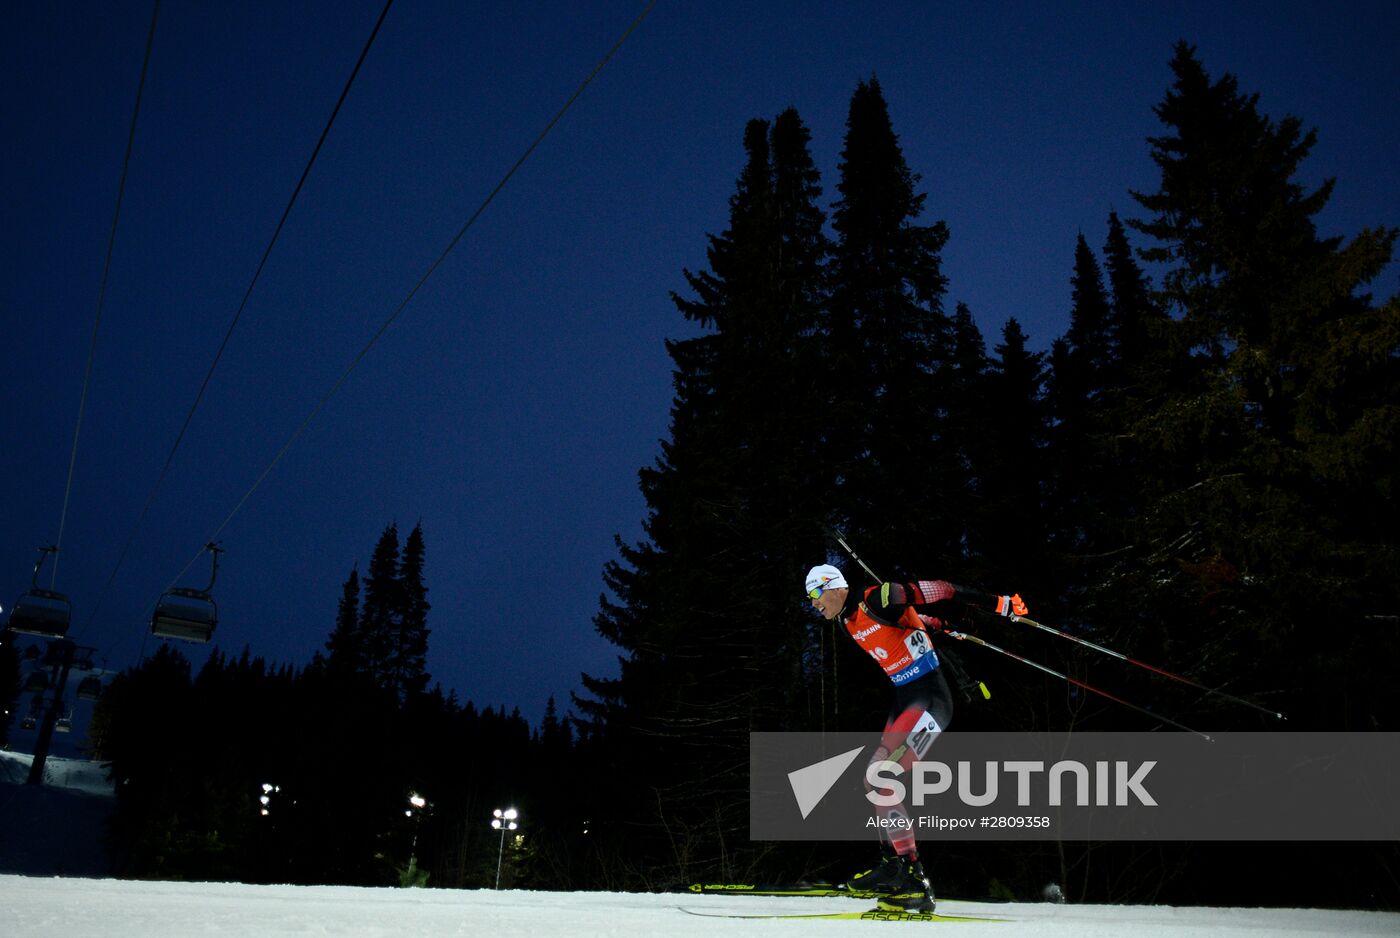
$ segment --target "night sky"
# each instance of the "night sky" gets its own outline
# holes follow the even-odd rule
[[[1192,41],[1213,77],[1229,70],[1275,120],[1292,112],[1320,134],[1301,181],[1339,180],[1319,228],[1329,235],[1400,222],[1400,5],[1268,3],[1019,4],[661,2],[223,531],[217,645],[303,666],[329,634],[342,582],[390,521],[426,532],[433,679],[480,705],[518,706],[533,723],[552,694],[564,705],[581,672],[615,674],[615,652],[591,627],[614,534],[636,541],[645,509],[635,481],[666,435],[672,378],[663,340],[692,334],[667,297],[704,263],[705,235],[724,229],[746,121],[795,106],[809,126],[829,208],[849,97],[858,80],[878,76],[931,219],[949,224],[947,308],[967,301],[992,346],[1012,315],[1042,350],[1067,329],[1075,234],[1102,248],[1108,210],[1140,217],[1128,191],[1156,189],[1148,149],[1175,39]],[[635,2],[493,4],[399,0],[390,12],[242,317],[171,471],[110,589],[107,581],[330,112],[383,6],[382,1],[166,3],[160,12],[102,314],[56,583],[75,603],[72,637],[117,669],[139,660],[153,602],[233,510],[294,431],[508,169],[646,4]],[[7,609],[27,586],[35,548],[57,538],[83,376],[152,6],[149,2],[6,3],[0,13],[0,342],[0,601]],[[1391,265],[1374,291],[1388,297],[1400,289],[1400,266]],[[201,558],[180,583],[202,587],[208,566]]]

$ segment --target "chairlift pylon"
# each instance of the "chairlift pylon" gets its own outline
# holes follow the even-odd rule
[[[204,590],[176,587],[165,592],[158,601],[152,617],[151,633],[159,637],[206,643],[210,640],[217,624],[217,607],[212,597],[212,590],[217,577],[218,555],[223,551],[216,545],[211,543],[205,546],[212,556],[212,569],[209,584]]]
[[[56,546],[40,547],[40,555],[34,566],[30,590],[20,596],[11,611],[7,623],[9,629],[13,632],[51,638],[61,638],[66,635],[71,619],[72,604],[65,595],[56,591],[39,587],[38,582],[39,571],[48,555],[57,552]]]

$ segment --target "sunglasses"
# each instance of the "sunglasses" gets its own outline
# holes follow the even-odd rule
[[[809,599],[814,600],[818,599],[825,592],[828,587],[826,584],[821,586],[815,587],[807,591]]]

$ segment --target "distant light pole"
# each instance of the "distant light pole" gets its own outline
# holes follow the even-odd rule
[[[408,867],[400,872],[400,886],[417,887],[426,884],[427,874],[418,870],[416,863],[416,848],[424,812],[430,808],[430,804],[423,796],[416,792],[410,792],[408,799],[410,807],[405,810],[405,815],[410,818],[413,824],[413,830]]]
[[[410,861],[412,865],[416,852],[416,843],[421,825],[422,810],[429,804],[424,797],[414,791],[409,797],[410,808],[405,811],[406,816],[415,819],[414,830],[411,847],[411,855]],[[418,813],[415,816],[415,809]]]
[[[500,842],[498,850],[498,863],[495,888],[499,891],[499,887],[505,835],[507,831],[515,831],[518,827],[516,820],[520,815],[514,807],[505,809],[495,809],[493,813],[494,817],[491,823],[492,828],[500,831]]]
[[[270,806],[273,794],[280,793],[280,787],[269,783],[262,783],[261,788],[262,793],[259,797],[260,809],[260,815],[266,817],[270,815]]]

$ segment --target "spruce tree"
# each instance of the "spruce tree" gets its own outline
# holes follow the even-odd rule
[[[1126,232],[1116,212],[1110,212],[1104,254],[1109,290],[1114,357],[1106,369],[1093,412],[1098,445],[1094,448],[1102,470],[1091,489],[1094,518],[1082,518],[1085,546],[1095,555],[1113,555],[1139,538],[1134,526],[1143,513],[1142,475],[1153,471],[1144,441],[1153,437],[1157,413],[1170,387],[1182,387],[1190,366],[1184,327],[1166,315],[1153,296],[1151,283],[1136,259]]]
[[[985,433],[993,414],[985,394],[989,363],[985,339],[966,304],[958,302],[953,316],[951,366],[945,410],[945,438],[941,457],[956,468],[956,474],[950,478],[952,491],[960,493],[960,500],[971,505],[981,498],[986,487],[982,472],[995,447],[1000,444],[1000,436]],[[967,578],[978,583],[988,571],[980,568],[972,554],[974,508],[961,512],[961,525],[958,535],[959,552],[970,568]]]
[[[359,612],[360,594],[360,584],[357,563],[342,586],[342,595],[338,605],[335,626],[326,643],[327,654],[326,667],[330,673],[342,679],[347,676],[362,673],[366,670]]]
[[[986,452],[980,476],[983,484],[981,506],[977,515],[973,545],[998,578],[1028,596],[1047,595],[1054,581],[1047,571],[1045,547],[1047,524],[1042,494],[1045,484],[1044,460],[1046,417],[1044,398],[1045,367],[1043,354],[1029,351],[1028,340],[1018,321],[1013,317],[1005,324],[985,386],[989,414],[995,415],[989,429],[999,442]]]
[[[1074,259],[1074,273],[1072,279],[1072,304],[1069,329],[1066,337],[1083,373],[1080,383],[1080,396],[1087,402],[1097,397],[1117,351],[1108,297],[1105,293],[1102,272],[1096,257],[1081,233],[1077,237]]]
[[[1073,552],[1091,549],[1104,522],[1099,516],[1104,509],[1104,487],[1117,470],[1111,463],[1104,406],[1111,384],[1116,381],[1119,361],[1112,312],[1097,259],[1081,233],[1076,242],[1071,289],[1070,325],[1065,337],[1052,345],[1047,401],[1053,424],[1050,439],[1051,464],[1049,502],[1056,519],[1052,523],[1061,550]]]
[[[388,661],[388,683],[402,704],[424,691],[431,679],[425,667],[430,630],[427,624],[430,605],[424,580],[425,544],[420,520],[411,532],[404,545],[400,570],[399,600],[400,604],[397,619],[397,630]]]
[[[1171,64],[1176,81],[1156,110],[1167,131],[1150,141],[1162,178],[1157,192],[1135,196],[1152,217],[1133,225],[1157,241],[1143,256],[1164,264],[1163,297],[1180,315],[1192,355],[1173,374],[1158,402],[1138,423],[1150,476],[1140,532],[1150,562],[1140,582],[1144,599],[1169,596],[1173,607],[1194,619],[1217,645],[1206,650],[1211,668],[1239,680],[1243,668],[1258,669],[1241,684],[1260,693],[1319,680],[1299,673],[1299,659],[1284,653],[1321,620],[1347,635],[1366,627],[1359,610],[1393,603],[1395,577],[1376,578],[1366,560],[1387,537],[1372,522],[1387,509],[1351,514],[1353,485],[1375,494],[1377,478],[1318,473],[1339,440],[1354,431],[1369,442],[1360,463],[1393,480],[1393,462],[1381,469],[1393,440],[1382,402],[1396,349],[1385,305],[1377,309],[1361,288],[1390,260],[1395,231],[1366,229],[1349,244],[1317,235],[1314,220],[1333,190],[1331,180],[1310,193],[1294,178],[1317,138],[1292,116],[1276,122],[1260,112],[1257,95],[1242,94],[1233,75],[1212,80],[1190,46],[1179,44]],[[1337,392],[1352,371],[1379,379],[1356,409]],[[1298,705],[1323,726],[1331,703],[1309,700]]]
[[[832,224],[838,236],[834,257],[832,307],[828,323],[830,371],[836,376],[830,426],[833,465],[841,481],[840,506],[874,556],[885,561],[881,575],[924,574],[943,567],[959,553],[956,478],[939,449],[944,437],[941,409],[947,394],[947,362],[953,324],[941,307],[946,285],[939,256],[949,236],[944,222],[920,223],[926,196],[916,190],[920,178],[906,164],[878,81],[859,82],[850,103]]]
[[[425,667],[429,632],[427,618],[430,608],[424,576],[425,546],[421,522],[411,532],[400,553],[396,523],[388,525],[377,542],[363,586],[363,604],[357,564],[343,587],[334,629],[328,639],[325,668],[338,687],[346,688],[350,679],[364,680],[392,695],[400,706],[425,690],[430,679]]]
[[[610,738],[654,769],[649,781],[658,791],[656,830],[690,830],[681,840],[657,838],[655,862],[674,864],[691,877],[708,869],[730,824],[740,824],[744,803],[747,735],[751,729],[791,727],[804,711],[811,621],[793,598],[804,571],[821,549],[820,520],[824,492],[813,456],[826,400],[816,348],[826,251],[815,169],[808,153],[808,133],[794,110],[772,122],[751,120],[744,132],[745,163],[731,201],[727,230],[709,239],[706,270],[684,273],[691,295],[673,297],[680,312],[703,330],[694,338],[667,342],[676,368],[670,433],[657,464],[639,473],[648,511],[642,544],[619,544],[620,558],[604,570],[611,597],[603,596],[596,626],[625,652],[617,680],[584,679],[593,699],[579,699],[579,709],[595,720],[606,719]],[[810,500],[810,511],[794,511],[794,501]],[[697,783],[697,766],[708,768]]]
[[[378,687],[391,686],[389,669],[399,631],[403,605],[400,575],[400,556],[397,523],[391,523],[383,531],[375,547],[364,583],[364,597],[360,620],[361,646],[365,671]]]
[[[1150,281],[1136,260],[1125,229],[1116,212],[1110,212],[1104,254],[1109,287],[1116,355],[1114,366],[1115,387],[1136,389],[1132,395],[1139,397],[1151,395],[1159,387],[1170,338],[1168,332],[1173,324],[1152,299]]]

